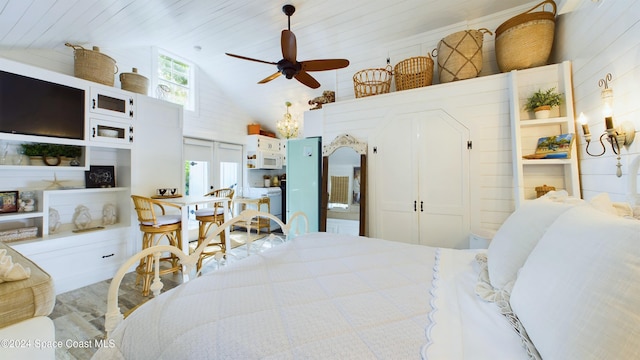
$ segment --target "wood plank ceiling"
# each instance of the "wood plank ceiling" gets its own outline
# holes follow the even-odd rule
[[[291,19],[291,29],[297,36],[299,60],[331,58],[358,59],[358,55],[365,49],[445,26],[488,15],[531,2],[527,0],[325,0],[289,0],[275,1],[253,0],[0,0],[0,50],[41,49],[63,49],[65,41],[77,44],[98,45],[102,48],[124,48],[158,46],[193,61],[232,99],[243,99],[237,102],[253,120],[264,121],[282,114],[284,101],[293,97],[307,100],[320,95],[322,90],[335,89],[335,71],[312,73],[323,86],[316,90],[308,89],[294,80],[287,80],[281,77],[265,85],[256,85],[257,81],[277,71],[273,66],[230,58],[223,54],[228,52],[269,61],[279,61],[282,57],[280,47],[280,30],[287,28],[287,20],[281,9],[284,4],[291,3],[296,6],[296,12]],[[350,75],[361,69],[350,67],[343,70]]]

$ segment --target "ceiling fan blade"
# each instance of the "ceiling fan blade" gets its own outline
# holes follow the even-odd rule
[[[227,55],[233,57],[239,58],[245,60],[253,61],[267,64],[276,65],[278,63],[266,61],[252,58],[247,57],[233,54],[229,53],[224,53]]]
[[[283,58],[293,63],[296,63],[297,51],[297,47],[295,35],[289,30],[282,30],[281,39],[281,45]]]
[[[322,60],[313,60],[305,61],[301,62],[302,66],[302,70],[307,71],[321,71],[338,69],[346,67],[349,65],[349,61],[345,59],[324,59]]]
[[[295,77],[296,79],[305,85],[311,88],[315,89],[320,87],[320,83],[314,78],[302,69]]]
[[[277,72],[273,74],[262,80],[257,83],[259,84],[263,84],[268,82],[280,76],[282,74],[279,72]]]

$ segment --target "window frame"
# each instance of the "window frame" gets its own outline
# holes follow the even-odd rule
[[[183,107],[184,111],[185,111],[197,114],[198,104],[198,96],[196,76],[196,67],[193,62],[168,51],[154,46],[153,57],[153,63],[152,92],[151,97],[159,98],[157,90],[160,83],[159,72],[159,58],[161,55],[166,56],[172,59],[186,64],[189,66],[188,77],[189,84],[188,88],[191,96],[188,97],[187,102]],[[166,101],[171,101],[167,99]]]

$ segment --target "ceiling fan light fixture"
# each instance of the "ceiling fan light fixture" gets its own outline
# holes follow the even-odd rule
[[[340,69],[349,65],[349,61],[345,59],[333,59],[311,60],[300,62],[296,60],[297,54],[297,42],[294,34],[290,29],[290,17],[295,11],[295,6],[288,4],[283,6],[282,10],[288,18],[288,29],[282,30],[281,39],[281,48],[283,59],[277,62],[272,62],[226,53],[229,56],[251,61],[259,62],[269,64],[276,64],[278,72],[258,82],[260,84],[266,83],[276,78],[281,74],[288,79],[294,78],[304,85],[314,89],[320,87],[320,83],[307,72],[314,71],[323,71]]]

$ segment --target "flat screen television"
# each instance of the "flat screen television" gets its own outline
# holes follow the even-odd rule
[[[11,73],[0,71],[0,132],[7,133],[75,139],[84,139],[85,108],[85,91],[80,89]]]

